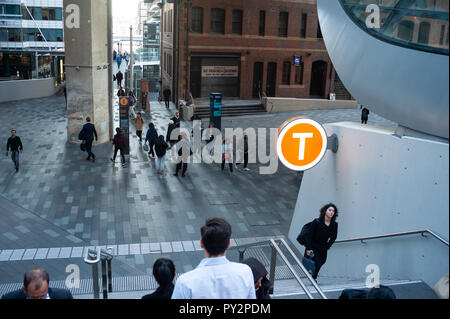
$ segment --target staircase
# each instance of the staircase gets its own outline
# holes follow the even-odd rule
[[[262,114],[266,113],[264,105],[258,100],[242,100],[228,99],[222,101],[222,117],[230,117]],[[200,118],[210,118],[210,110],[209,99],[196,99],[196,102],[194,112],[194,116],[198,116]]]

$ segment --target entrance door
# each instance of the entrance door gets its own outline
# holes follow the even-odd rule
[[[194,98],[198,98],[201,97],[201,58],[197,57],[192,57],[191,60],[190,84],[190,90]]]
[[[327,66],[327,62],[323,61],[317,61],[313,63],[312,68],[311,82],[310,91],[310,97],[321,98],[325,98],[325,88],[326,78]]]
[[[276,91],[276,81],[277,67],[277,63],[273,62],[269,62],[271,63],[268,63],[267,80],[266,91],[266,95],[269,97],[275,97]]]
[[[259,98],[259,94],[262,90],[263,72],[263,68],[264,64],[261,62],[257,62],[254,64],[253,79],[253,97],[255,98]]]

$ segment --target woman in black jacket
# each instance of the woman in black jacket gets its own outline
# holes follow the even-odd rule
[[[316,279],[321,268],[325,263],[327,259],[327,252],[336,240],[338,231],[338,223],[335,221],[338,216],[338,208],[333,204],[331,203],[324,206],[320,209],[320,217],[314,221],[312,234],[309,237],[306,244],[305,256],[311,257],[315,264],[315,272],[312,277]]]
[[[164,175],[164,165],[166,153],[169,146],[167,144],[164,139],[164,135],[160,135],[157,141],[156,142],[155,147],[156,157],[157,155],[156,163],[157,173],[161,175]]]
[[[157,260],[156,260],[153,266],[153,275],[155,279],[159,286],[154,293],[147,295],[143,296],[142,299],[171,299],[174,287],[173,280],[175,276],[176,272],[174,263],[169,259],[162,258]]]

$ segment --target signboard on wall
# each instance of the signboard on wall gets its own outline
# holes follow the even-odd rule
[[[239,67],[237,66],[202,66],[202,77],[207,78],[228,77],[238,77],[239,75]]]

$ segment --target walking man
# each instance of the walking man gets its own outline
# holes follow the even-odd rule
[[[96,158],[93,152],[92,151],[92,146],[95,135],[95,140],[98,141],[98,138],[97,133],[95,127],[91,122],[90,116],[86,118],[87,123],[84,125],[82,130],[80,133],[80,137],[82,137],[81,139],[86,141],[86,150],[88,153],[88,158],[87,156],[86,160],[91,160],[91,156],[94,163]]]
[[[121,87],[122,87],[122,85],[123,75],[121,71],[118,71],[117,75],[116,73],[116,78],[118,86]]]
[[[362,110],[361,120],[362,124],[367,124],[369,113],[370,115],[370,111],[366,108],[364,107]]]
[[[11,156],[13,163],[14,161],[16,172],[20,171],[19,170],[19,154],[23,152],[23,146],[20,137],[16,136],[16,130],[12,130],[11,132],[11,136],[8,140],[7,143],[7,147],[6,156],[8,156],[8,153],[11,148]]]
[[[163,92],[163,94],[165,102],[166,108],[169,108],[170,107],[170,103],[171,91],[168,87],[166,87]]]

